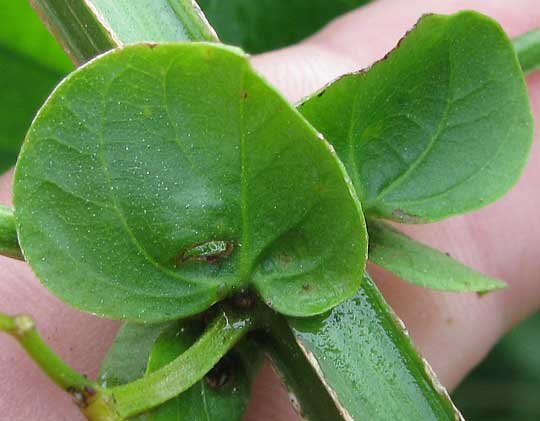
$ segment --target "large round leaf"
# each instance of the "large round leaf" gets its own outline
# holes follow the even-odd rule
[[[27,136],[15,176],[15,202],[18,233],[23,253],[44,284],[70,304],[107,317],[151,321],[179,318],[200,312],[233,292],[253,287],[271,307],[286,314],[303,316],[321,313],[354,294],[361,284],[367,251],[366,231],[362,212],[343,167],[325,140],[275,91],[251,69],[247,57],[235,49],[210,44],[136,45],[105,54],[72,74],[57,89],[40,112]]]
[[[481,208],[497,200],[512,188],[520,177],[527,162],[534,137],[534,121],[530,108],[527,87],[512,44],[498,23],[476,12],[464,11],[450,16],[426,15],[402,40],[396,49],[366,71],[344,76],[299,105],[301,112],[333,144],[352,177],[359,197],[367,214],[406,223],[422,223],[435,221]]]

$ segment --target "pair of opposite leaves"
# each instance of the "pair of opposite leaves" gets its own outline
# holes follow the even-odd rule
[[[270,306],[287,315],[306,316],[321,313],[354,295],[359,288],[367,257],[367,233],[360,202],[368,215],[406,222],[430,222],[480,207],[499,198],[516,182],[528,158],[533,128],[526,87],[511,43],[496,22],[470,11],[447,17],[425,16],[392,53],[368,71],[345,76],[299,105],[300,115],[250,67],[248,58],[236,49],[212,44],[136,45],[112,51],[88,63],[64,80],[40,111],[29,132],[18,162],[15,180],[15,205],[19,240],[26,259],[47,287],[71,304],[106,317],[143,321],[163,321],[197,314],[233,292],[253,287]],[[309,124],[308,120],[332,143],[340,160],[325,139]]]

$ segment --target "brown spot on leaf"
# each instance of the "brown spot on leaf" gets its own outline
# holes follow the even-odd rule
[[[229,257],[232,253],[234,249],[234,244],[232,241],[218,240],[214,240],[196,244],[183,250],[175,260],[177,266],[188,261],[205,261],[209,263],[215,263],[220,260]]]
[[[401,209],[397,208],[392,212],[392,216],[398,220],[398,221],[403,223],[414,224],[420,223],[423,221],[422,220],[419,216],[410,214],[406,212]]]

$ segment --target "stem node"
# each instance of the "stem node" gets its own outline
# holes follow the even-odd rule
[[[124,419],[117,413],[115,407],[114,397],[103,390],[98,393],[94,390],[92,394],[86,387],[81,396],[82,400],[77,404],[80,406],[83,413],[89,421],[120,421]]]
[[[35,322],[30,315],[22,314],[16,316],[13,318],[14,326],[14,333],[18,338],[22,338],[27,335],[35,329]]]

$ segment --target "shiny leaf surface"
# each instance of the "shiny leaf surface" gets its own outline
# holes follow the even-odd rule
[[[331,396],[318,377],[314,367],[309,363],[297,342],[286,320],[282,316],[274,314],[269,315],[268,331],[257,332],[255,339],[265,351],[282,380],[288,391],[291,404],[300,417],[312,421],[340,420],[341,416]]]
[[[358,295],[336,307],[327,314],[309,318],[288,318],[300,346],[335,399],[345,419],[391,420],[395,419],[428,420],[454,420],[459,417],[444,389],[437,382],[430,370],[414,348],[403,327],[371,280],[367,276]]]

